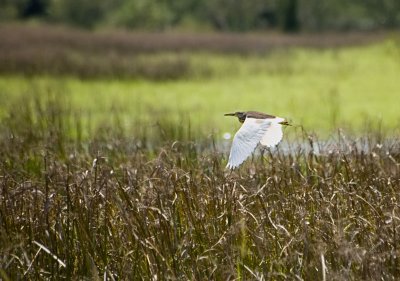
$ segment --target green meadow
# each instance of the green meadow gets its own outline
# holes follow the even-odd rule
[[[179,79],[154,80],[143,78],[122,79],[112,78],[102,79],[96,78],[82,79],[69,75],[58,76],[47,74],[25,76],[17,74],[1,75],[0,80],[1,116],[7,115],[7,108],[33,97],[41,99],[51,95],[61,99],[73,110],[92,117],[94,123],[104,122],[117,113],[123,125],[129,127],[138,122],[150,122],[161,119],[186,121],[205,134],[231,131],[235,129],[232,121],[223,117],[224,113],[243,110],[257,110],[288,118],[293,124],[302,126],[309,131],[314,131],[325,135],[338,128],[343,128],[351,132],[359,132],[372,124],[396,132],[400,119],[399,101],[400,95],[400,45],[397,39],[387,39],[382,42],[367,45],[324,49],[295,47],[258,54],[227,54],[203,52],[172,52],[141,54],[140,59],[144,61],[186,59],[189,63],[189,72]]]

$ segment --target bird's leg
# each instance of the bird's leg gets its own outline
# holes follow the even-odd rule
[[[264,156],[266,149],[266,148],[262,146],[261,149],[261,161],[264,166],[264,160],[265,160]]]

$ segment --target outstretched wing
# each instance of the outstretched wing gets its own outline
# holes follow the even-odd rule
[[[229,158],[227,168],[232,169],[236,168],[241,164],[249,157],[265,134],[271,125],[271,119],[262,119],[246,118],[244,123],[235,135],[233,140]]]
[[[268,128],[264,134],[260,142],[263,145],[268,147],[272,147],[276,145],[283,139],[282,125],[279,123],[284,121],[284,119],[282,118],[277,117],[273,119],[266,119],[269,120],[271,125]]]

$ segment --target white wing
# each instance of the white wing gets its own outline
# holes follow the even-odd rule
[[[277,117],[273,119],[268,119],[271,123],[267,130],[263,136],[260,142],[263,145],[268,147],[272,147],[276,145],[283,139],[282,125],[280,124],[279,123],[285,120],[282,118]]]
[[[246,118],[244,123],[235,135],[233,141],[227,166],[227,168],[232,169],[236,168],[248,158],[254,150],[267,131],[271,124],[271,119],[262,119]]]

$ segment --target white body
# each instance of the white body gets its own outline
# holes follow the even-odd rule
[[[243,124],[234,137],[227,166],[227,168],[232,169],[236,168],[246,160],[256,148],[259,142],[264,146],[271,147],[275,146],[281,141],[283,136],[282,127],[280,123],[284,121],[284,119],[279,117],[274,118],[260,119],[250,118],[246,118]]]

